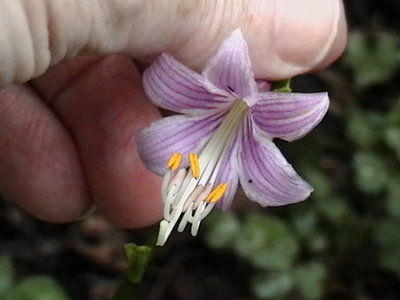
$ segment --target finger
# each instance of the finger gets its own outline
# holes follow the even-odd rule
[[[287,0],[261,1],[245,1],[238,3],[230,1],[215,2],[214,5],[204,5],[194,8],[178,18],[179,22],[172,29],[173,33],[167,32],[162,32],[163,36],[173,36],[168,40],[153,35],[153,44],[145,44],[144,52],[152,58],[161,52],[165,51],[169,52],[188,65],[200,71],[204,66],[209,58],[215,53],[223,39],[230,34],[233,29],[240,27],[244,32],[249,48],[253,69],[257,78],[273,80],[278,80],[292,77],[296,75],[320,69],[329,65],[343,52],[347,39],[347,33],[346,22],[342,2],[337,0],[311,0],[297,1]],[[135,52],[136,44],[131,47],[128,52]],[[164,31],[170,30],[166,25]]]
[[[2,0],[0,4],[0,19],[3,25],[0,34],[0,39],[3,43],[0,59],[3,63],[0,80],[0,87],[15,82],[22,82],[41,74],[49,67],[68,57],[90,53],[100,54],[121,53],[148,61],[162,52],[168,51],[186,64],[199,70],[203,68],[206,62],[215,52],[223,39],[239,26],[244,32],[249,44],[252,63],[257,77],[269,79],[282,79],[326,66],[336,59],[344,49],[346,42],[346,25],[342,2],[338,0],[305,0],[301,1],[283,0],[215,1],[181,1],[159,0],[147,1],[113,0],[85,1],[73,0],[57,1],[35,0]]]
[[[147,171],[137,154],[135,138],[138,131],[159,116],[158,110],[146,100],[142,90],[140,77],[130,59],[116,56],[101,59],[88,66],[85,58],[81,63],[74,62],[61,66],[57,66],[35,81],[35,85],[42,95],[46,98],[68,128],[76,140],[95,204],[100,211],[116,225],[124,227],[141,227],[158,221],[161,216],[161,205],[159,192],[160,178]],[[80,64],[86,64],[86,68],[77,72]],[[70,73],[76,74],[71,78]]]
[[[43,220],[51,222],[67,222],[75,220],[84,214],[90,206],[90,196],[77,153],[74,141],[50,109],[44,104],[36,93],[27,85],[9,87],[0,91],[0,191],[5,198],[15,201],[21,207],[33,215]]]
[[[280,11],[275,18],[276,35],[278,35],[276,48],[277,53],[282,60],[288,64],[290,73],[290,64],[293,64],[293,75],[326,67],[339,57],[343,51],[347,41],[347,29],[343,3],[339,1],[320,1],[316,0],[298,1],[285,0],[283,1],[278,1],[279,7],[276,11]]]

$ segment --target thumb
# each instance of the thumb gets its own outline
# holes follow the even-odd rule
[[[197,69],[201,69],[209,57],[215,52],[223,38],[227,36],[234,28],[241,27],[249,44],[250,53],[257,77],[272,79],[280,79],[326,66],[339,56],[345,47],[346,39],[346,27],[342,4],[340,0],[311,0],[295,1],[289,0],[209,1],[181,0],[89,0],[85,1],[73,0],[1,0],[0,5],[0,19],[3,25],[0,34],[0,87],[13,83],[24,82],[42,74],[51,66],[69,57],[86,54],[103,54],[120,53],[149,62],[161,52],[168,51],[186,64]]]

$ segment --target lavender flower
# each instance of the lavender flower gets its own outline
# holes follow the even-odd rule
[[[302,94],[296,93],[279,93],[267,91],[255,81],[249,57],[247,45],[241,32],[238,28],[222,44],[216,55],[210,60],[203,72],[199,74],[189,69],[167,54],[163,54],[144,72],[143,83],[148,96],[157,106],[182,114],[164,118],[152,124],[140,133],[137,141],[140,155],[147,167],[153,172],[164,175],[161,195],[164,202],[164,218],[161,222],[157,245],[164,245],[174,227],[179,222],[178,231],[183,231],[187,223],[191,223],[191,232],[194,237],[197,233],[200,223],[209,213],[215,205],[222,209],[229,209],[239,182],[248,198],[264,206],[280,206],[305,200],[313,190],[311,186],[301,178],[297,174],[272,141],[274,137],[290,141],[301,138],[319,123],[327,111],[329,104],[327,93]]]

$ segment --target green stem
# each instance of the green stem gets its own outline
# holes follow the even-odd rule
[[[289,79],[278,81],[273,82],[271,90],[275,92],[291,92],[291,88],[290,87],[291,83],[291,79],[289,77]]]
[[[145,273],[149,265],[150,260],[152,255],[152,248],[147,246],[139,246],[133,243],[125,244],[125,250],[129,263],[129,267],[126,275],[119,287],[114,295],[111,300],[129,300],[134,299],[134,293],[137,289],[138,285],[142,280]]]

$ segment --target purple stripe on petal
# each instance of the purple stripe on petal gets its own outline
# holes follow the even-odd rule
[[[221,122],[223,115],[227,112],[217,112],[210,115],[198,117],[192,117],[180,115],[167,117],[153,123],[148,127],[142,130],[137,137],[137,145],[139,154],[148,169],[157,174],[163,174],[166,170],[166,164],[173,153],[177,152],[185,155],[191,152],[198,152],[216,129]]]
[[[203,85],[204,80],[201,75],[189,69],[177,61],[171,56],[167,54],[161,54],[159,58],[143,73],[143,85],[147,96],[158,106],[173,111],[183,113],[189,113],[193,115],[206,112],[210,109],[215,109],[231,101],[223,98],[220,94],[210,93]]]
[[[285,205],[305,200],[313,190],[311,186],[300,177],[297,174],[290,164],[285,159],[273,142],[257,133],[258,129],[254,127],[253,122],[249,116],[246,121],[241,132],[242,144],[240,155],[239,176],[241,185],[245,193],[249,198],[263,206],[276,206]]]
[[[221,183],[227,183],[228,187],[223,197],[217,202],[216,206],[221,209],[225,210],[229,209],[236,193],[238,184],[238,146],[240,142],[237,134],[234,139],[227,147],[229,147],[226,154],[223,158],[221,166],[215,181],[215,186]]]
[[[223,42],[216,55],[210,60],[202,74],[213,84],[220,89],[233,92],[239,98],[249,97],[257,94],[258,90],[254,77],[248,52],[248,48],[241,31],[237,29],[225,40]]]
[[[266,92],[260,94],[256,104],[251,107],[252,115],[257,126],[269,136],[283,139],[288,141],[292,141],[301,138],[314,128],[320,122],[327,111],[329,106],[329,99],[327,93],[299,94],[301,93],[282,93]]]

